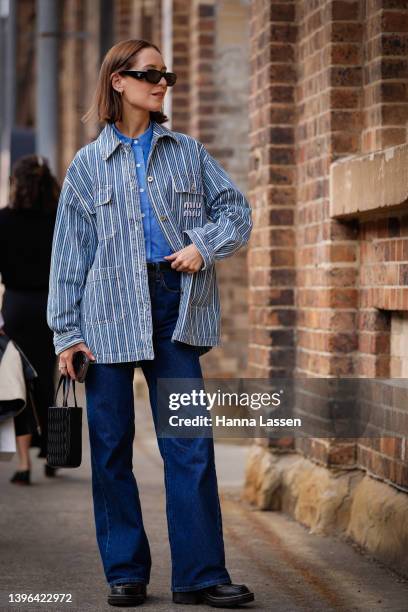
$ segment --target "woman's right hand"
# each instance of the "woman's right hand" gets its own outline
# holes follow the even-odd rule
[[[62,375],[66,375],[68,374],[71,379],[76,380],[76,378],[72,362],[74,354],[77,352],[82,351],[87,354],[87,355],[92,362],[96,359],[85,343],[81,342],[70,347],[61,353],[59,355],[59,369]]]

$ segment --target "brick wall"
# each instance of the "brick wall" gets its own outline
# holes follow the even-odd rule
[[[333,0],[265,3],[253,0],[252,5],[251,34],[251,196],[256,222],[250,249],[250,366],[253,373],[262,376],[294,373],[298,377],[388,376],[390,372],[391,310],[406,310],[408,303],[406,294],[408,249],[407,216],[404,209],[378,214],[331,217],[330,208],[330,167],[333,162],[348,156],[406,142],[408,67],[406,53],[408,38],[407,3],[391,1]],[[320,463],[346,467],[359,466],[401,486],[407,473],[396,465],[403,458],[404,447],[394,442],[382,443],[381,448],[373,441],[346,442],[341,440],[303,439],[297,441],[296,448]],[[286,220],[278,229],[272,220],[276,210],[285,210]],[[279,131],[271,128],[275,119]],[[293,327],[296,308],[296,335]]]
[[[323,2],[298,2],[297,7],[298,38],[296,53],[298,77],[296,92],[297,118],[296,140],[297,146],[297,192],[296,241],[297,282],[296,303],[298,311],[296,345],[297,349],[296,370],[298,376],[352,376],[354,372],[354,356],[357,346],[356,320],[357,308],[357,249],[355,224],[344,224],[330,218],[329,209],[329,164],[339,157],[358,151],[361,119],[359,107],[362,93],[362,50],[361,3],[328,1]],[[297,440],[297,449],[323,464],[347,466],[355,464],[355,445],[339,440]]]
[[[141,1],[129,0],[114,0],[114,43],[128,39],[136,39],[141,38],[152,42],[160,47],[161,45],[161,0],[145,0]]]
[[[91,106],[99,72],[101,60],[100,37],[100,10],[102,10],[93,0],[89,0],[83,4],[84,6],[84,15],[83,19],[85,35],[82,47],[83,67],[83,74],[84,82],[80,92],[81,106],[87,111]],[[82,138],[84,142],[90,142],[96,138],[99,134],[100,126],[96,118],[93,119],[82,125]]]
[[[295,22],[295,2],[255,2],[251,2],[250,34],[250,149],[249,194],[253,211],[254,228],[251,237],[249,253],[249,310],[250,330],[248,364],[249,377],[291,376],[294,365],[295,287],[295,239],[294,216],[296,200],[295,133],[295,119],[296,115],[295,94],[296,79],[295,50],[297,28]]]
[[[408,311],[408,215],[403,209],[395,213],[360,221],[359,244],[360,276],[359,349],[358,374],[362,376],[399,376],[398,370],[390,368],[399,356],[394,354],[391,348],[391,320],[396,321],[396,311]],[[371,151],[407,142],[408,100],[408,62],[407,55],[408,33],[408,4],[402,1],[377,0],[368,4],[365,25],[365,47],[364,128],[362,136],[362,151]],[[359,466],[386,480],[408,489],[408,476],[406,446],[407,442],[396,437],[360,441],[357,447]]]
[[[60,101],[60,179],[65,175],[66,168],[79,148],[96,137],[99,132],[99,124],[95,120],[82,125],[80,118],[89,108],[95,88],[100,65],[100,44],[99,39],[100,5],[94,0],[81,1],[77,0],[64,0],[61,4],[61,27],[62,33],[60,51],[60,79],[59,83]],[[127,0],[120,0],[114,3],[114,13],[113,27],[114,43],[130,38],[144,37],[161,46],[161,37],[160,0],[145,0],[143,4]]]
[[[408,308],[408,300],[402,287],[407,284],[404,263],[408,261],[408,217],[402,212],[395,215],[360,222],[360,278],[359,355],[358,372],[364,376],[389,376],[390,320],[385,311]],[[364,124],[361,147],[362,151],[370,151],[407,142],[406,124],[408,120],[408,61],[406,52],[408,43],[408,3],[401,1],[377,0],[368,3],[365,18],[365,49]]]
[[[358,108],[362,81],[360,8],[358,2],[299,2],[298,7],[298,27],[297,64],[299,78],[297,88],[298,121],[296,130],[298,182],[297,203],[297,294],[298,317],[297,338],[297,370],[300,375],[345,376],[353,374],[353,354],[357,346],[355,323],[357,300],[356,277],[356,229],[354,225],[339,223],[329,217],[329,164],[340,156],[356,152],[359,139],[360,112]]]
[[[390,310],[406,308],[404,266],[408,252],[404,250],[406,231],[406,217],[403,212],[378,216],[374,210],[373,218],[359,218],[339,223],[323,215],[324,225],[316,228],[316,247],[324,254],[319,256],[313,247],[314,258],[310,263],[319,269],[312,276],[308,275],[306,295],[311,295],[310,285],[316,284],[313,278],[327,279],[327,273],[339,284],[328,303],[320,303],[325,297],[321,293],[315,302],[311,298],[310,306],[329,306],[328,315],[340,330],[332,328],[323,335],[317,323],[315,334],[301,328],[301,321],[306,315],[300,291],[301,277],[299,275],[299,314],[298,347],[301,352],[305,347],[301,339],[308,343],[313,335],[317,344],[306,346],[306,350],[318,347],[325,336],[329,344],[323,345],[330,354],[325,364],[310,357],[320,375],[379,377],[390,375]],[[407,62],[403,51],[407,38],[401,30],[406,29],[407,6],[397,2],[332,2],[322,7],[322,11],[331,4],[330,11],[322,21],[330,28],[329,38],[336,43],[330,47],[332,66],[325,64],[329,74],[328,83],[333,85],[328,103],[330,139],[327,148],[330,162],[347,155],[376,149],[406,141],[405,125],[408,107],[406,102]],[[357,465],[386,480],[402,486],[408,486],[407,472],[402,463],[404,445],[397,444],[394,438],[360,440],[356,445],[348,445],[348,463]],[[311,441],[298,446],[317,460],[323,460],[321,448],[316,452]],[[346,446],[337,442],[333,445],[324,444],[327,452],[330,445],[338,460],[337,448],[344,463]],[[306,259],[298,241],[298,261]],[[319,315],[314,312],[309,314],[315,321]],[[302,179],[299,175],[299,191]]]
[[[191,117],[190,102],[191,91],[190,86],[190,13],[191,7],[189,3],[182,0],[173,0],[173,7],[172,23],[173,33],[173,69],[178,76],[177,83],[172,92],[172,129],[189,134]]]
[[[391,352],[390,367],[390,376],[393,378],[408,378],[408,312],[402,312],[396,311],[391,315],[390,354]]]
[[[142,3],[129,0],[115,0],[114,17],[114,43],[131,38],[142,38],[141,9]]]
[[[364,24],[364,55],[365,59],[364,74],[364,127],[362,135],[362,151],[370,151],[406,142],[407,138],[406,124],[408,120],[407,93],[408,8],[406,0],[372,0],[364,4],[366,9]]]
[[[245,194],[248,190],[249,152],[249,127],[248,114],[249,92],[249,64],[248,60],[249,48],[248,8],[245,3],[234,0],[219,0],[216,6],[213,68],[215,94],[211,102],[211,112],[215,130],[215,140],[208,143],[208,147],[213,156],[218,160]],[[202,360],[206,375],[229,377],[244,376],[248,358],[248,290],[247,267],[247,248],[243,248],[231,258],[217,262],[217,272],[222,308],[222,345]]]
[[[392,408],[386,419],[388,430],[393,432],[395,436],[390,436],[359,440],[357,447],[357,457],[358,465],[370,473],[402,488],[408,491],[408,439],[401,433],[407,431],[408,417],[406,410],[406,382],[404,379],[399,393],[398,386],[378,393],[378,397],[391,395],[392,399],[382,411],[382,421],[387,409],[391,404]],[[389,376],[396,379],[401,378],[406,379],[408,375],[408,304],[404,304],[404,311],[395,310],[391,313],[381,310],[384,321],[384,330],[380,335],[386,345],[389,369]],[[386,352],[384,349],[379,348],[379,352]],[[378,337],[373,330],[373,338]]]
[[[213,102],[216,94],[215,73],[213,67],[215,52],[215,31],[216,23],[215,19],[216,11],[215,0],[191,0],[191,5],[189,25],[190,35],[189,41],[190,47],[190,70],[189,74],[190,88],[190,134],[211,147],[215,140],[215,123],[213,115]]]
[[[248,79],[249,67],[247,62],[248,32],[248,8],[246,3],[223,0],[193,0],[189,3],[176,0],[173,4],[173,68],[178,74],[178,81],[172,93],[172,129],[188,133],[199,139],[222,165],[243,191],[247,192],[248,160]],[[217,262],[216,266],[222,309],[222,345],[211,351],[202,358],[203,374],[208,377],[229,377],[243,375],[247,362],[247,349],[248,311],[246,249],[242,249],[231,259]]]
[[[36,29],[35,0],[25,0],[27,1],[17,3],[17,9],[16,64],[16,101],[17,103],[15,121],[18,126],[29,127],[33,127],[35,123],[35,78],[31,78],[27,79],[27,75],[36,76]]]
[[[85,3],[78,0],[66,0],[62,3],[61,10],[60,24],[61,30],[59,94],[59,154],[60,182],[64,178],[66,170],[78,149],[84,144],[84,129],[80,119],[81,115],[86,111],[85,102],[83,95],[84,89],[84,50],[88,40],[85,36]]]

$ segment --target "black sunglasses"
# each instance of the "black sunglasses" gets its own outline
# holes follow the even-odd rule
[[[145,71],[130,70],[126,70],[120,71],[120,74],[123,75],[129,76],[136,79],[144,79],[150,83],[155,84],[159,83],[162,77],[164,77],[168,86],[172,86],[176,83],[177,77],[176,73],[168,72],[162,72],[158,70],[154,69],[149,69]]]

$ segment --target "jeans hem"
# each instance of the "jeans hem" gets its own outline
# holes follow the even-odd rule
[[[118,586],[122,584],[127,584],[140,583],[149,584],[149,579],[143,578],[131,578],[127,579],[123,578],[122,579],[118,579],[115,581],[108,582],[108,583],[110,587],[114,586]]]
[[[172,588],[173,593],[174,592],[181,592],[194,591],[202,589],[211,586],[222,584],[232,584],[232,583],[231,579],[226,580],[225,578],[221,579],[216,579],[209,581],[207,581],[198,585],[189,586],[185,587],[176,587]]]

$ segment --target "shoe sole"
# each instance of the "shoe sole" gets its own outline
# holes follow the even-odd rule
[[[173,592],[173,603],[188,605],[196,605],[202,603],[208,604],[213,607],[226,608],[231,608],[254,601],[254,593],[245,593],[241,595],[223,597],[222,600],[211,596],[200,593],[195,594],[194,592],[187,593],[179,592]]]
[[[140,596],[134,595],[130,596],[118,595],[108,595],[108,604],[113,606],[124,607],[131,607],[143,604],[147,597],[141,594]]]

